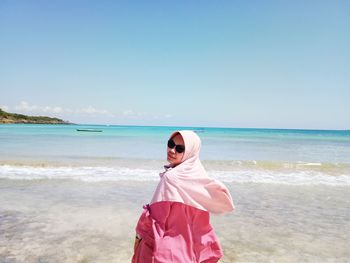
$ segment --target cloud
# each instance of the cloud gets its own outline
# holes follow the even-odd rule
[[[5,111],[9,111],[9,107],[5,105],[0,105],[0,108]]]
[[[90,106],[76,110],[76,113],[88,114],[93,115],[98,115],[98,114],[110,116],[114,116],[115,115],[106,110],[100,110],[95,108],[91,106]]]
[[[157,119],[170,118],[173,116],[169,114],[162,115],[154,114],[150,114],[146,112],[136,112],[132,110],[128,109],[129,110],[124,110],[122,113],[123,116],[126,117],[134,119]]]
[[[14,107],[16,111],[23,113],[50,114],[75,114],[96,115],[100,115],[113,116],[113,114],[106,110],[100,110],[90,106],[79,109],[77,109],[73,110],[69,108],[65,108],[58,106],[44,106],[34,105],[29,103],[25,101],[21,101],[19,104]],[[5,108],[9,109],[8,107]]]
[[[15,106],[15,110],[23,112],[31,112],[36,111],[41,109],[36,105],[31,105],[27,102],[25,101],[21,101],[20,104]]]
[[[15,106],[15,110],[18,111],[22,112],[39,113],[51,113],[55,114],[60,113],[64,113],[65,111],[62,107],[54,106],[44,106],[32,105],[25,101],[21,101],[20,104]]]
[[[138,117],[147,116],[148,114],[144,112],[136,112],[132,110],[128,109],[130,110],[124,110],[122,113],[123,116]]]
[[[39,105],[31,104],[26,101],[22,101],[14,107],[14,111],[18,113],[28,114],[33,115],[51,115],[57,117],[72,119],[85,119],[104,120],[112,121],[125,120],[158,120],[172,118],[173,116],[169,114],[152,114],[145,112],[140,112],[128,109],[113,113],[107,110],[103,109],[98,109],[90,105],[85,107],[74,109],[70,108],[66,108],[59,106],[43,106]],[[2,110],[8,111],[10,108],[6,106],[1,106]]]

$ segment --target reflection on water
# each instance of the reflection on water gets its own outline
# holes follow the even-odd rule
[[[0,262],[16,263],[21,262],[31,263],[44,262],[130,262],[135,225],[143,204],[149,200],[155,187],[156,182],[110,182],[88,183],[66,180],[45,180],[21,181],[2,179],[0,183]],[[350,213],[350,187],[314,186],[296,186],[246,183],[229,185],[237,208],[234,213],[222,216],[213,216],[212,221],[225,252],[225,257],[221,262],[346,262],[350,259],[348,247],[350,240],[350,224],[348,220]]]

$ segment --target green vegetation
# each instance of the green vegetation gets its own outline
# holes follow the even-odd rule
[[[53,118],[45,116],[29,116],[21,114],[11,113],[10,113],[3,111],[0,107],[0,123],[18,123],[39,124],[71,124],[58,118]]]

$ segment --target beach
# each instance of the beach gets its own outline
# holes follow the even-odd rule
[[[0,129],[1,148],[0,153],[0,262],[12,263],[23,262],[130,262],[135,234],[134,229],[143,206],[149,202],[159,179],[158,173],[163,171],[165,142],[171,131],[180,127],[102,127],[102,134],[83,134],[76,132],[75,127],[47,125],[31,126],[2,125]],[[234,212],[224,215],[212,215],[211,221],[226,254],[220,262],[348,262],[350,258],[348,247],[350,240],[350,136],[349,132],[323,131],[206,129],[194,128],[202,139],[202,159],[209,175],[225,183],[231,192],[236,208]]]
[[[181,212],[170,213],[165,223],[154,228],[162,238],[154,250],[166,259],[219,257],[218,243],[222,246],[223,256],[218,263],[350,263],[350,121],[350,0],[328,1],[39,1],[0,0],[0,263],[132,263],[137,227],[141,240],[135,257],[148,261],[147,216],[138,225],[139,218],[152,200],[172,202]],[[227,214],[209,214],[215,236],[208,225],[206,212],[231,208],[224,184],[232,196],[235,209]],[[157,215],[158,206],[149,214],[160,223],[166,213]],[[168,211],[167,204],[159,203],[160,211]],[[200,148],[197,139],[193,132],[201,138]]]

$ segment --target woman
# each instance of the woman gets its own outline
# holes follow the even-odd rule
[[[199,154],[201,142],[199,137],[193,131],[180,131],[172,133],[168,142],[167,157],[169,164],[165,166],[166,171],[160,174],[161,178],[150,204],[145,206],[136,228],[136,236],[132,263],[195,263],[203,262],[207,263],[216,262],[223,256],[222,249],[209,221],[209,211],[216,214],[232,211],[234,207],[230,194],[226,187],[221,183],[208,177],[199,159]]]

